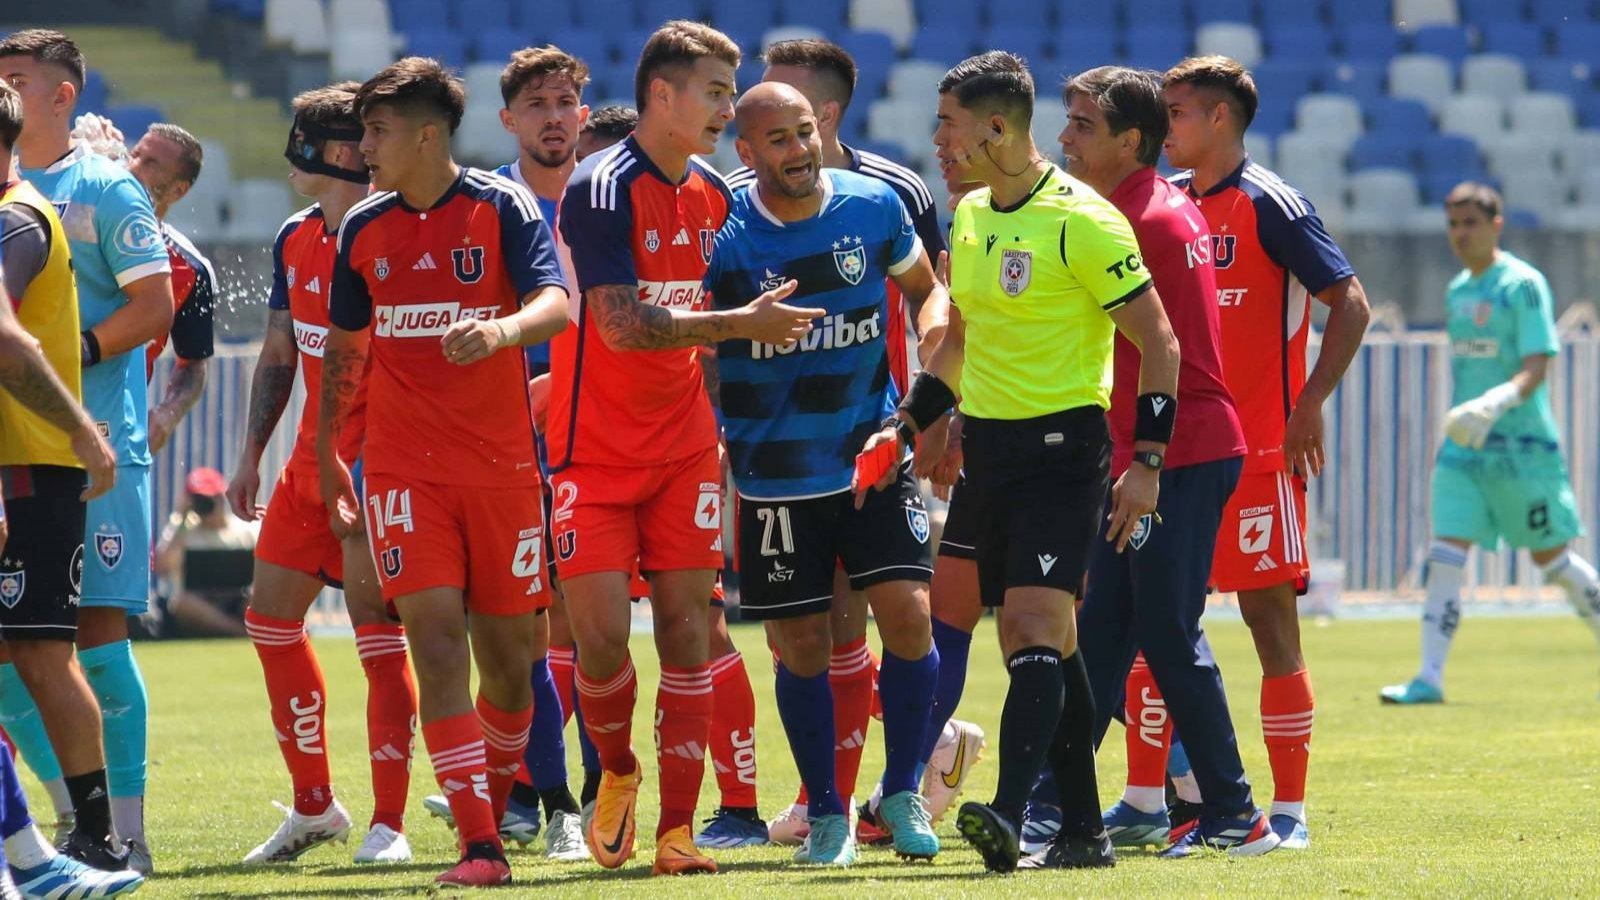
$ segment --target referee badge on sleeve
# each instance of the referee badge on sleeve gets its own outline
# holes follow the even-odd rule
[[[1021,250],[1003,250],[999,279],[1001,288],[1007,295],[1015,297],[1027,289],[1031,280],[1031,251]]]

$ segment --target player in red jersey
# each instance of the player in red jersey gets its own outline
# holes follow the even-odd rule
[[[1174,179],[1194,200],[1211,228],[1220,315],[1224,372],[1241,419],[1248,449],[1240,482],[1224,513],[1216,544],[1213,578],[1218,589],[1236,592],[1262,664],[1261,715],[1274,780],[1273,827],[1290,850],[1307,846],[1304,794],[1313,710],[1312,691],[1300,645],[1297,604],[1310,572],[1305,546],[1305,479],[1319,474],[1324,461],[1322,408],[1359,348],[1369,316],[1367,300],[1353,269],[1303,194],[1248,158],[1243,139],[1258,104],[1257,89],[1249,72],[1234,60],[1216,56],[1187,59],[1167,72],[1163,83],[1171,127],[1165,146],[1171,164],[1192,170]],[[1329,308],[1316,365],[1306,372],[1311,296]]]
[[[560,224],[583,293],[574,325],[553,343],[548,454],[555,491],[552,523],[558,562],[579,652],[578,690],[588,732],[600,755],[603,775],[587,837],[596,860],[610,869],[623,865],[632,852],[640,768],[631,748],[631,725],[637,685],[629,654],[629,577],[636,560],[649,581],[662,674],[655,721],[662,804],[655,868],[657,873],[715,872],[715,863],[695,850],[691,831],[712,711],[705,607],[724,558],[721,535],[722,469],[718,456],[718,433],[701,368],[710,358],[708,345],[733,335],[785,346],[808,332],[820,310],[797,309],[778,302],[795,288],[792,282],[738,310],[706,312],[702,284],[715,234],[726,217],[730,197],[718,174],[692,155],[710,152],[733,116],[734,77],[740,51],[725,35],[699,22],[675,21],[658,28],[642,51],[634,81],[640,121],[630,139],[581,163],[561,203]]]
[[[464,88],[435,60],[410,57],[391,65],[360,87],[355,103],[364,128],[360,148],[379,191],[347,212],[338,234],[317,434],[322,491],[337,533],[357,533],[363,516],[383,595],[395,605],[412,639],[423,733],[435,773],[459,829],[463,859],[437,881],[462,886],[505,884],[511,880],[498,830],[526,744],[532,715],[531,664],[545,652],[534,618],[550,602],[544,565],[544,526],[524,356],[517,346],[546,340],[565,326],[567,296],[552,239],[529,192],[503,178],[454,163],[450,143],[465,108]],[[357,500],[350,473],[336,446],[368,364],[366,435],[362,456],[366,503]],[[469,688],[473,661],[480,681],[475,710]]]
[[[363,535],[334,536],[319,488],[315,440],[337,231],[349,210],[368,195],[367,172],[359,154],[360,122],[354,112],[354,81],[304,92],[293,100],[296,116],[286,153],[293,188],[316,203],[286,220],[274,244],[274,277],[268,301],[268,327],[252,381],[246,439],[226,495],[235,514],[245,521],[261,520],[251,600],[244,619],[264,671],[272,720],[293,785],[295,801],[279,830],[246,857],[248,863],[285,862],[347,833],[352,821],[331,791],[325,724],[328,689],[303,625],[306,613],[325,585],[342,588],[368,685],[367,720],[374,807],[368,834],[354,858],[358,862],[402,863],[412,857],[403,828],[417,700],[407,660],[404,630],[387,615]],[[297,363],[307,390],[294,448],[265,508],[258,505],[260,460],[291,396]],[[364,438],[360,393],[340,439],[340,457],[354,465]]]
[[[1218,523],[1241,470],[1246,441],[1223,376],[1211,234],[1202,215],[1181,190],[1158,175],[1155,168],[1168,127],[1159,76],[1123,67],[1100,67],[1074,76],[1063,89],[1069,119],[1059,138],[1069,171],[1107,198],[1129,219],[1180,347],[1180,369],[1172,440],[1164,447],[1143,437],[1138,423],[1140,349],[1119,334],[1115,340],[1113,391],[1109,417],[1113,441],[1112,474],[1127,492],[1151,491],[1159,483],[1157,512],[1141,518],[1124,547],[1101,540],[1091,556],[1085,601],[1079,612],[1080,639],[1095,696],[1095,740],[1098,745],[1126,686],[1129,759],[1137,760],[1152,731],[1161,732],[1170,706],[1201,784],[1207,816],[1172,853],[1188,853],[1200,839],[1228,847],[1235,856],[1271,851],[1278,842],[1253,800],[1242,765],[1220,675],[1201,626]],[[1102,819],[1113,842],[1118,845],[1165,844],[1170,826],[1164,801],[1164,754]],[[1142,690],[1151,679],[1165,688],[1167,704],[1139,705]],[[1139,649],[1148,663],[1139,682],[1129,678],[1130,667]]]

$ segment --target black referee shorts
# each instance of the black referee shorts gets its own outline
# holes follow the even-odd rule
[[[1109,480],[1111,444],[1104,410],[1094,405],[1023,420],[966,418],[963,436],[966,481],[964,502],[970,504],[982,603],[987,606],[1002,606],[1007,588],[1041,586],[1080,595],[1090,549],[1096,536]]]
[[[5,467],[4,477],[9,538],[0,553],[0,640],[75,640],[82,574],[86,505],[79,497],[87,481],[83,469],[40,465]]]

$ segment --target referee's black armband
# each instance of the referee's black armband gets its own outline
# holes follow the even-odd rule
[[[101,350],[98,339],[90,328],[81,332],[80,339],[80,347],[81,367],[86,368],[90,367],[101,361]]]
[[[1136,403],[1137,409],[1134,436],[1135,441],[1151,441],[1165,444],[1170,442],[1174,427],[1177,403],[1175,397],[1162,393],[1148,393],[1138,396]]]
[[[956,400],[954,393],[940,378],[927,370],[917,374],[899,408],[909,416],[920,432],[927,429],[940,417],[954,407]]]

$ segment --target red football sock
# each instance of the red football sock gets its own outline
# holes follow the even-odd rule
[[[295,810],[304,815],[319,815],[327,810],[332,801],[325,734],[326,686],[323,674],[306,635],[303,621],[274,619],[247,608],[245,615],[246,628],[260,659],[266,683],[271,718],[277,735],[279,747],[291,776]]]
[[[489,842],[500,849],[501,844],[498,832],[499,819],[493,810],[486,764],[486,748],[478,714],[467,712],[423,724],[422,731],[437,781],[446,798],[456,823],[461,846],[471,843]]]
[[[417,695],[413,675],[409,666],[403,628],[398,625],[363,625],[356,629],[356,645],[367,680],[367,726],[374,804],[371,825],[383,824],[398,832],[403,830],[404,811],[408,792],[417,710]]]
[[[562,704],[563,716],[563,729],[571,719],[576,709],[575,680],[575,653],[571,646],[559,647],[551,646],[547,652],[548,664],[556,686],[557,695]]]
[[[1125,715],[1126,719],[1125,737],[1128,772],[1127,782],[1128,786],[1163,789],[1165,784],[1167,760],[1170,747],[1172,728],[1165,704],[1144,657],[1140,654],[1136,657],[1126,683]]]
[[[1314,710],[1312,686],[1307,670],[1302,669],[1289,675],[1263,679],[1261,691],[1261,714],[1263,733],[1274,778],[1274,801],[1288,803],[1304,802]]]
[[[829,669],[829,682],[834,698],[836,787],[841,798],[851,798],[854,794],[873,705],[876,669],[864,636],[847,644],[834,646]]]
[[[757,807],[755,734],[755,702],[750,681],[740,654],[736,651],[710,663],[713,695],[713,708],[710,729],[711,752],[723,806],[739,808]]]
[[[660,783],[661,813],[656,835],[658,839],[673,828],[693,825],[694,813],[704,773],[704,762],[712,715],[712,677],[708,666],[681,668],[663,665],[657,697],[656,726],[655,732]]]
[[[511,788],[522,765],[533,714],[532,704],[520,710],[512,711],[501,710],[481,695],[477,699],[476,710],[483,736],[488,784],[495,822],[499,822],[505,813]]]
[[[637,694],[637,679],[630,657],[619,672],[603,682],[592,682],[579,666],[575,679],[585,728],[599,756],[602,769],[615,774],[627,774],[637,770],[637,762],[631,746],[631,725]]]

